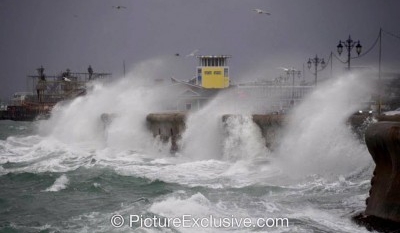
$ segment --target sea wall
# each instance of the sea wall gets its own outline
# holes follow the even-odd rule
[[[396,121],[400,122],[400,115],[393,115],[389,116],[383,115],[379,115],[375,116],[369,115],[363,114],[365,115],[353,115],[349,117],[348,121],[351,126],[355,127],[359,127],[363,125],[366,121],[368,119],[373,117],[376,121],[380,122],[381,121]]]
[[[280,138],[281,132],[282,134],[282,129],[285,124],[285,119],[284,115],[275,114],[267,115],[257,115],[257,114],[252,116],[254,122],[258,125],[261,130],[262,135],[265,140],[266,145],[269,149],[274,150],[277,144],[277,139]]]
[[[164,142],[171,141],[171,151],[175,151],[178,150],[177,142],[180,138],[185,129],[186,113],[180,112],[176,112],[172,113],[153,113],[149,114],[146,118],[148,128],[152,132],[154,137],[158,137]],[[263,136],[265,140],[265,145],[270,148],[273,147],[276,138],[282,126],[284,117],[281,115],[253,115],[252,117],[254,122],[260,127]],[[234,115],[227,114],[222,116],[221,120],[225,122],[227,118]]]
[[[277,143],[277,140],[282,131],[282,128],[284,124],[285,118],[285,116],[280,114],[256,114],[252,115],[252,117],[253,122],[260,128],[262,135],[265,141],[265,146],[272,150],[274,149]],[[227,114],[222,116],[222,121],[225,122],[230,117],[235,115],[230,114]]]
[[[146,119],[149,130],[152,132],[154,137],[159,137],[164,142],[171,141],[171,150],[178,150],[177,143],[185,129],[186,113],[184,112],[170,112],[168,113],[152,113],[148,115]],[[255,124],[257,124],[260,129],[266,145],[269,149],[273,150],[276,146],[284,125],[286,125],[286,115],[278,114],[253,114],[252,118]],[[353,127],[355,131],[362,134],[362,138],[366,127],[369,125],[364,122],[371,122],[371,116],[365,115],[354,115],[349,118],[348,123]],[[381,116],[379,117],[375,117],[375,120],[400,120],[400,116]],[[225,122],[233,114],[226,114],[222,116],[222,122]]]
[[[400,122],[395,122],[383,121],[371,125],[366,131],[365,140],[369,151],[376,165],[371,182],[370,196],[367,200],[367,206],[365,214],[393,221],[400,223]]]
[[[146,116],[147,125],[150,130],[153,134],[154,137],[158,137],[164,142],[171,141],[171,151],[175,151],[178,150],[177,142],[180,138],[185,129],[186,114],[181,112],[177,112],[173,113],[152,113]]]

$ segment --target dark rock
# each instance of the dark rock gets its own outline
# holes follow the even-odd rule
[[[366,132],[365,139],[368,149],[376,165],[374,172],[374,175],[371,181],[372,184],[365,214],[385,219],[400,222],[400,122],[379,122],[371,125]]]
[[[390,233],[400,233],[400,223],[380,218],[374,216],[366,215],[364,213],[360,213],[354,216],[353,216],[352,220],[359,225],[367,228],[367,230],[372,231],[374,230],[379,232]]]

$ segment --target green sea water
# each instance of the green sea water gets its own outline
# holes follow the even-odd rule
[[[38,123],[0,121],[1,132],[0,151],[0,232],[136,232],[336,232],[368,232],[351,222],[351,216],[366,207],[364,201],[369,189],[369,175],[372,169],[368,166],[356,172],[329,179],[316,175],[307,176],[297,183],[288,182],[285,176],[276,174],[267,179],[263,179],[262,171],[268,168],[269,162],[258,161],[251,164],[230,163],[217,160],[181,160],[168,154],[164,157],[155,157],[134,151],[123,151],[116,155],[107,148],[92,150],[78,148],[68,145],[53,145],[54,141],[36,134]],[[130,215],[139,215],[150,218],[156,216],[160,218],[179,217],[186,214],[201,217],[212,215],[216,217],[248,217],[254,219],[272,217],[288,218],[290,227],[255,227],[207,228],[195,227],[191,228],[173,227],[142,227],[137,222],[131,226],[127,223]],[[110,220],[113,215],[122,215],[125,220],[125,225],[118,229],[112,225]],[[241,172],[227,171],[234,168]]]

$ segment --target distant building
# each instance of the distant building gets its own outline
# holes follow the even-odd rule
[[[197,56],[199,62],[196,68],[196,76],[188,81],[182,81],[172,78],[171,77],[172,84],[166,86],[169,93],[170,98],[175,99],[174,104],[167,107],[167,110],[182,111],[186,111],[197,110],[201,108],[222,89],[229,88],[230,84],[228,60],[231,56],[223,55]]]
[[[260,113],[266,113],[266,107],[269,106],[269,112],[283,112],[287,109],[299,103],[314,87],[304,85],[294,86],[289,82],[280,82],[264,80],[263,82],[250,82],[231,85],[228,60],[232,56],[220,55],[216,56],[212,56],[197,56],[199,62],[196,68],[196,76],[188,81],[183,81],[171,78],[172,84],[166,85],[165,96],[172,99],[170,106],[166,106],[165,110],[174,111],[185,111],[198,110],[205,106],[208,102],[220,92],[224,90],[229,91],[229,99],[246,106],[253,106],[254,110]]]
[[[244,99],[248,101],[254,106],[260,109],[264,109],[267,103],[270,107],[269,111],[274,112],[283,112],[288,109],[301,102],[307,94],[308,95],[314,88],[313,84],[309,86],[304,85],[300,85],[294,86],[285,84],[281,84],[268,82],[252,82],[239,84],[231,87],[237,89],[238,96],[240,99]]]
[[[49,117],[51,110],[58,102],[75,98],[86,94],[87,84],[89,81],[89,75],[93,81],[99,79],[104,80],[112,75],[108,73],[73,73],[68,70],[59,75],[52,75],[54,76],[45,75],[43,65],[37,69],[38,75],[28,75],[28,82],[34,92],[16,92],[11,99],[8,104],[5,111],[2,111],[1,115],[1,119],[6,119],[20,121],[31,121],[40,118],[45,118]]]
[[[217,56],[196,56],[199,60],[199,64],[197,67],[196,80],[195,84],[204,88],[211,89],[219,89],[228,88],[230,84],[229,74],[228,59],[231,56],[222,55]]]
[[[175,99],[173,106],[169,106],[168,110],[183,111],[198,110],[205,106],[206,103],[212,98],[218,94],[219,90],[217,89],[208,89],[198,85],[189,83],[184,81],[181,81],[171,78],[172,84],[167,86],[168,93],[173,93],[171,98]]]

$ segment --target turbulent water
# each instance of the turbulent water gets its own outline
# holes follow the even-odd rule
[[[163,145],[146,130],[145,117],[147,113],[159,110],[165,104],[163,96],[156,95],[157,91],[128,78],[108,86],[97,84],[88,96],[79,98],[56,108],[50,120],[31,123],[0,121],[0,232],[220,232],[368,232],[351,221],[351,216],[365,209],[365,202],[370,186],[373,163],[365,145],[360,141],[346,124],[346,119],[357,106],[349,103],[352,95],[365,92],[366,87],[360,87],[357,74],[346,77],[341,77],[319,88],[288,114],[290,119],[281,136],[279,145],[272,151],[265,147],[260,131],[248,116],[252,110],[239,109],[233,103],[231,109],[225,98],[219,96],[203,109],[190,115],[186,131],[179,143],[181,151],[172,156],[169,152],[169,145]],[[215,218],[250,218],[253,224],[260,218],[287,218],[290,226],[210,227],[140,227],[139,222],[129,226],[129,215],[164,218],[181,218],[184,214],[196,218],[207,218],[211,215]],[[99,117],[104,112],[115,113],[116,117],[110,125],[105,128]],[[230,118],[223,126],[220,116],[226,112],[243,113],[243,117]],[[112,215],[121,215],[125,221],[122,227],[116,228],[111,223]],[[141,76],[133,72],[132,77]]]

